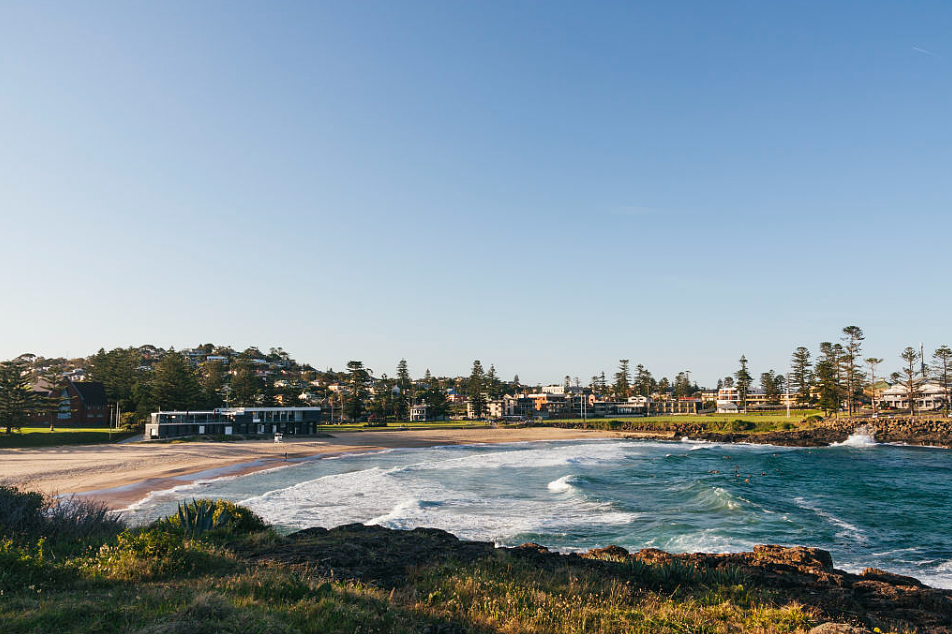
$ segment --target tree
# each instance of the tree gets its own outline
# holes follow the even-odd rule
[[[950,375],[952,375],[952,349],[945,345],[942,345],[933,352],[933,367],[940,382],[945,391],[944,407],[947,414],[950,408]]]
[[[616,399],[627,399],[630,395],[630,388],[631,378],[628,359],[621,359],[619,362],[618,370],[615,374],[613,387],[614,393]]]
[[[274,381],[270,374],[265,374],[262,380],[261,386],[262,385],[260,402],[262,406],[269,407],[273,407],[277,406],[276,392],[274,385]]]
[[[467,382],[467,391],[470,401],[473,417],[477,419],[482,418],[485,410],[486,403],[484,394],[485,386],[485,373],[479,360],[475,360],[472,369],[471,374]]]
[[[774,404],[779,404],[781,395],[785,384],[785,380],[783,375],[778,375],[773,369],[768,372],[765,372],[760,375],[760,383],[762,388],[769,403]]]
[[[815,367],[816,382],[819,393],[818,405],[828,414],[837,412],[842,402],[842,395],[843,389],[840,374],[842,345],[823,341],[820,345],[820,355]]]
[[[56,418],[63,409],[65,403],[66,411],[69,411],[69,398],[63,394],[65,388],[64,383],[62,367],[58,364],[51,364],[39,377],[38,383],[44,384],[48,392],[40,397],[39,404],[43,413],[49,416],[51,430],[53,429]]]
[[[748,391],[753,379],[748,369],[748,362],[744,354],[739,358],[740,368],[735,372],[734,376],[738,391],[738,395],[745,414],[747,410],[747,399]]]
[[[409,420],[409,410],[412,399],[412,380],[409,373],[407,363],[405,359],[401,359],[397,365],[396,380],[396,386],[399,390],[395,400],[395,410],[394,414],[397,420]]]
[[[105,388],[108,402],[118,403],[125,412],[139,409],[139,401],[149,392],[140,383],[149,381],[148,372],[142,372],[137,369],[144,364],[143,348],[153,355],[158,356],[158,350],[150,346],[144,346],[140,348],[117,348],[107,352],[102,348],[88,360],[86,365],[92,380],[102,382]],[[148,409],[149,403],[142,403]]]
[[[11,434],[14,429],[19,429],[29,423],[32,415],[43,411],[44,405],[41,395],[31,389],[29,377],[29,364],[22,356],[18,358],[0,363],[0,426],[4,427],[7,434]]]
[[[200,379],[205,407],[212,408],[220,407],[224,403],[223,398],[223,392],[226,384],[225,380],[226,374],[222,362],[218,361],[212,361],[204,364],[202,368]]]
[[[674,395],[676,398],[687,397],[692,393],[692,388],[688,376],[685,372],[679,372],[676,377],[674,383]]]
[[[810,361],[811,354],[808,348],[800,346],[792,353],[791,363],[790,388],[796,390],[798,403],[802,404],[807,403],[810,399],[810,386],[812,382],[811,362]]]
[[[501,382],[496,370],[492,363],[486,375],[486,391],[490,400],[496,400],[500,395]]]
[[[202,390],[194,371],[184,356],[174,351],[168,353],[156,364],[151,383],[151,396],[158,409],[173,410],[183,410],[196,409],[201,406]]]
[[[231,390],[230,395],[231,404],[238,406],[252,406],[256,404],[261,390],[261,384],[258,378],[254,373],[250,362],[244,359],[240,359],[235,362],[230,386]]]
[[[347,414],[352,421],[358,421],[363,412],[364,403],[367,393],[367,389],[366,385],[370,377],[370,373],[364,367],[363,362],[352,360],[347,363],[350,392],[345,406],[345,410]]]
[[[919,353],[912,347],[906,347],[901,354],[904,365],[901,370],[901,382],[906,389],[911,415],[915,417],[915,408],[916,400],[919,395],[918,390],[919,385],[917,379],[917,375],[920,370],[916,367],[916,363],[920,358]]]
[[[876,382],[875,372],[878,365],[882,363],[883,359],[882,358],[868,357],[863,361],[870,367],[870,397],[874,406],[874,411],[876,410],[879,396],[875,388]]]
[[[865,337],[862,329],[857,326],[848,326],[842,329],[844,334],[841,339],[846,343],[843,348],[842,365],[845,374],[848,416],[852,416],[855,412],[855,405],[856,399],[861,390],[860,374],[861,344]]]

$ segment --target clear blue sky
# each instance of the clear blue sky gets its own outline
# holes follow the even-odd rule
[[[952,232],[952,5],[948,2],[437,2],[5,2],[0,8],[0,333],[0,359],[21,353],[85,355],[98,349],[146,343],[182,347],[208,342],[282,347],[321,368],[360,358],[379,375],[406,357],[413,375],[467,373],[474,358],[532,383],[613,371],[619,357],[644,364],[658,377],[689,369],[702,385],[735,370],[737,357],[746,353],[754,372],[786,369],[792,348],[835,339],[844,325],[857,324],[867,332],[866,352],[888,359],[880,370],[896,369],[904,345],[952,343],[949,237]]]

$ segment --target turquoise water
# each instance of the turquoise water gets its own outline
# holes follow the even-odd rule
[[[236,477],[219,477],[152,494],[125,512],[134,521],[143,522],[171,512],[180,500],[198,497],[223,497],[244,504],[285,530],[359,522],[402,528],[427,526],[445,529],[460,537],[511,545],[533,541],[568,552],[616,543],[630,549],[654,547],[673,552],[722,552],[748,550],[755,544],[807,545],[831,550],[836,566],[853,572],[870,565],[910,575],[937,587],[952,588],[952,452],[944,449],[881,445],[856,435],[842,445],[824,448],[789,448],[776,446],[625,440],[562,441],[397,450],[302,461],[287,467]]]

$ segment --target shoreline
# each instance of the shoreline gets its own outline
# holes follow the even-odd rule
[[[846,427],[763,433],[713,433],[685,427],[647,429],[630,426],[609,430],[557,425],[551,426],[508,428],[452,428],[399,430],[345,431],[320,437],[291,438],[280,444],[265,440],[244,440],[229,442],[152,443],[148,442],[0,450],[0,486],[16,486],[62,497],[77,495],[103,502],[111,511],[119,511],[147,498],[150,494],[221,477],[238,477],[261,471],[282,468],[307,461],[370,452],[444,446],[609,438],[668,441],[682,440],[729,444],[766,444],[781,447],[816,447],[842,444],[852,433]],[[884,440],[880,443],[896,446],[949,449],[949,444],[927,444],[916,439]]]
[[[14,486],[59,496],[79,495],[101,501],[114,511],[129,507],[152,493],[208,479],[241,476],[265,470],[290,466],[309,460],[331,458],[351,454],[409,448],[554,440],[650,437],[640,433],[543,427],[511,429],[453,429],[341,432],[326,438],[291,439],[281,443],[259,440],[151,444],[147,442],[104,445],[89,445],[33,449],[10,449],[0,451],[0,486]]]

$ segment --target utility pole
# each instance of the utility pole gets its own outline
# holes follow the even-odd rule
[[[786,417],[790,419],[790,374],[788,371],[786,374],[785,388],[786,386]]]

